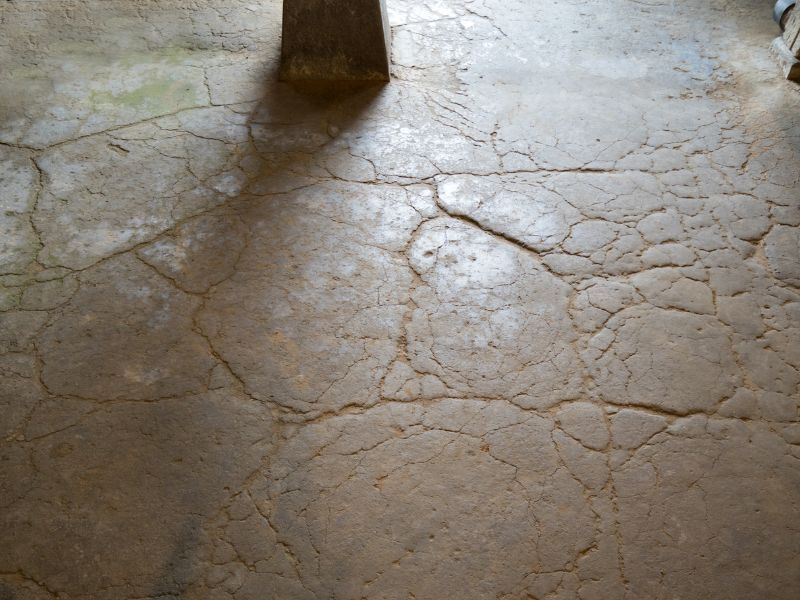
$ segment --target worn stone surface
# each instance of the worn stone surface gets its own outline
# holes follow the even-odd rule
[[[387,3],[394,42],[389,86],[303,91],[278,82],[282,5],[276,0],[16,1],[0,5],[0,189],[0,596],[1,600],[410,600],[670,600],[795,599],[800,585],[800,290],[800,91],[777,75],[768,48],[775,31],[760,2],[394,0]]]

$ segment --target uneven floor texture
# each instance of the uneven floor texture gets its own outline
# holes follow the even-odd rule
[[[778,31],[769,18],[770,2],[751,0],[388,0],[393,33],[393,80],[388,86],[357,90],[301,90],[276,82],[281,6],[276,0],[10,0],[0,5],[0,600],[797,600],[800,587],[800,88],[782,80],[767,48]]]

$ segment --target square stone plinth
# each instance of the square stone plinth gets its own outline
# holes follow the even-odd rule
[[[800,61],[791,52],[782,38],[778,37],[773,42],[771,48],[773,54],[778,60],[779,65],[785,78],[792,81],[800,81]]]
[[[283,11],[283,36],[281,58],[281,79],[300,81],[329,80],[351,81],[356,80],[387,81],[389,77],[390,33],[386,13],[385,0],[285,0]]]
[[[795,58],[800,58],[800,10],[794,9],[791,12],[787,20],[785,29],[783,35],[783,39],[788,49]]]

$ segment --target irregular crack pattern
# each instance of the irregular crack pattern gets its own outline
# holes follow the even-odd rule
[[[560,1],[547,5],[519,0],[389,1],[393,39],[393,82],[382,88],[306,92],[274,81],[279,53],[280,1],[224,0],[12,2],[0,6],[0,66],[9,84],[0,89],[0,459],[0,599],[124,600],[413,599],[639,600],[761,598],[794,600],[800,581],[800,420],[800,179],[798,90],[778,78],[768,54],[769,24],[757,2]]]

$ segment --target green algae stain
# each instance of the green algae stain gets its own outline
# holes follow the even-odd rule
[[[156,113],[169,112],[180,108],[198,105],[200,98],[199,90],[188,81],[177,81],[168,79],[148,82],[132,90],[118,93],[92,91],[90,98],[90,102],[96,109],[123,108],[131,109],[140,112]]]
[[[119,109],[158,114],[204,104],[207,96],[200,69],[187,64],[187,59],[193,54],[182,48],[165,48],[155,53],[145,53],[133,52],[115,56],[113,62],[107,64],[95,74],[89,99],[92,106],[99,110]]]
[[[148,53],[136,52],[132,52],[118,55],[114,57],[116,65],[127,68],[134,67],[141,64],[151,62],[155,59],[161,64],[172,66],[184,65],[186,61],[198,53],[182,47],[167,47]]]

